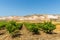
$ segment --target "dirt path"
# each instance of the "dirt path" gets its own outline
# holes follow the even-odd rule
[[[29,32],[25,26],[24,24],[21,30],[21,33],[22,35],[20,40],[28,40],[29,34]]]

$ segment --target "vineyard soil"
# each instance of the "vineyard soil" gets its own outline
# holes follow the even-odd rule
[[[16,36],[18,37],[12,38],[8,32],[6,32],[6,29],[4,33],[5,34],[0,35],[0,40],[60,40],[60,25],[56,25],[56,29],[55,29],[53,34],[47,34],[41,31],[40,30],[40,34],[36,35],[34,33],[34,35],[26,29],[27,28],[23,25],[22,29],[20,31],[20,35]]]

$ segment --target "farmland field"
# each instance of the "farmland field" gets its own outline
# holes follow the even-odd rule
[[[0,40],[60,40],[60,24],[58,22],[53,22],[53,24],[55,24],[56,25],[56,29],[55,30],[53,30],[53,34],[48,34],[44,32],[39,30],[39,34],[33,34],[33,32],[36,32],[36,31],[29,31],[30,29],[27,29],[26,26],[28,26],[28,25],[25,25],[25,23],[23,22],[22,28],[21,27],[18,27],[16,26],[18,24],[14,22],[12,23],[13,25],[11,29],[15,26],[17,29],[14,28],[14,30],[13,33],[15,32],[16,29],[18,32],[17,33],[18,33],[18,35],[16,35],[13,37],[10,34],[12,32],[12,30],[10,31],[10,33],[9,33],[9,30],[7,31],[7,29],[2,29],[2,30],[0,30]],[[36,28],[34,27],[35,25],[33,25],[33,27]],[[21,29],[18,29],[18,28],[21,28]],[[31,30],[33,30],[32,28]],[[29,23],[26,23],[29,24]],[[11,34],[14,35],[14,34]],[[32,26],[31,24],[30,24]],[[18,26],[20,26],[18,25]],[[1,33],[3,33],[1,34]],[[10,22],[11,23],[11,22]],[[19,24],[19,23],[18,23]],[[15,24],[16,24],[16,25]],[[8,25],[7,25],[8,26]],[[38,30],[37,31],[38,31]]]

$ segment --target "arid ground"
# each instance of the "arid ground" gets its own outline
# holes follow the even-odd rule
[[[0,34],[0,39],[1,40],[60,40],[60,25],[58,24],[56,24],[56,28],[53,32],[55,33],[51,34],[47,34],[41,31],[40,32],[39,34],[33,34],[27,30],[25,26],[23,24],[23,26],[19,33],[21,33],[19,35],[15,37],[11,37],[9,33],[4,29],[5,30],[0,30],[0,33],[3,32],[4,32],[4,34]]]

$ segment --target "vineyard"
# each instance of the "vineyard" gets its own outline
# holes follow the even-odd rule
[[[42,33],[40,32],[46,33],[44,34],[49,34],[53,35],[54,33],[55,28],[56,30],[56,25],[52,24],[51,20],[50,22],[38,23],[29,23],[25,22],[21,23],[16,23],[18,22],[11,20],[13,21],[6,22],[8,21],[0,21],[0,29],[1,32],[0,31],[0,35],[2,35],[6,33],[3,31],[1,31],[2,30],[6,30],[6,32],[7,33],[8,33],[11,38],[14,38],[20,35],[21,37],[20,33],[21,35],[21,31],[25,25],[26,30],[28,30],[28,32],[26,31],[28,33],[27,35],[30,36],[28,35],[30,32],[32,36],[33,35],[39,35],[39,37]],[[23,35],[23,34],[22,33],[22,35]]]

